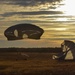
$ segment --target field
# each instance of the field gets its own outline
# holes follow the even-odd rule
[[[48,52],[44,53],[46,52],[40,52],[42,53],[38,52],[3,52],[5,53],[1,52],[0,55],[0,75],[75,75],[75,61],[61,61],[53,60],[52,57],[53,54],[57,54],[56,53],[52,53]]]

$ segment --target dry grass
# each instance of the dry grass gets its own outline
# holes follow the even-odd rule
[[[18,55],[16,54],[18,53],[7,53],[3,54],[5,53],[2,54],[1,52],[0,57],[0,75],[75,75],[75,62],[73,61],[60,61],[52,60],[52,58],[51,58],[53,54],[54,53],[25,53],[29,55],[29,56],[26,61],[26,57],[25,57]]]

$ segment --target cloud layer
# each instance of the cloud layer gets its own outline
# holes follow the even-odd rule
[[[5,39],[4,35],[2,34],[4,34],[4,30],[13,25],[21,23],[31,23],[36,25],[44,29],[45,31],[45,32],[41,38],[43,39],[47,39],[48,41],[51,40],[58,40],[73,39],[74,41],[75,37],[75,28],[74,30],[75,26],[75,16],[69,15],[67,15],[63,12],[65,11],[59,10],[56,9],[66,4],[60,3],[64,0],[0,0],[0,24],[1,24],[0,27],[1,28],[0,31],[0,40],[1,40]]]
[[[27,6],[33,6],[43,4],[47,3],[60,2],[62,0],[0,0],[0,3],[10,4],[14,5]]]

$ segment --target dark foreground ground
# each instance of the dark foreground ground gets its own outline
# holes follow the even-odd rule
[[[54,60],[52,59],[52,55],[56,53],[45,53],[31,52],[33,53],[29,52],[19,52],[21,53],[13,52],[6,52],[4,53],[0,53],[0,75],[75,75],[75,61],[60,61]]]

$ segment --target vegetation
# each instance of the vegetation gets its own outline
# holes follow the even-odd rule
[[[59,48],[55,47],[57,48],[0,48],[0,52],[18,52],[16,51],[23,52],[48,52],[53,53],[51,52],[55,53],[53,52],[57,53],[63,51],[61,50],[63,49]]]
[[[5,49],[3,47],[0,52],[0,75],[75,75],[75,69],[74,65],[75,67],[75,62],[73,61],[60,61],[54,60],[52,59],[52,55],[57,54],[57,52],[53,50],[55,52],[53,52],[49,49],[53,49],[51,48],[26,48],[28,49],[20,48],[9,48]],[[28,55],[28,56],[21,55],[21,53]],[[16,52],[17,50],[16,49],[20,50],[17,52]],[[57,50],[56,48],[55,50]],[[3,51],[5,52],[2,52]]]

